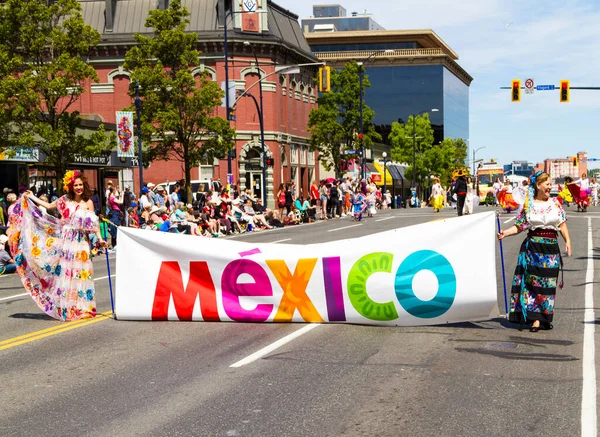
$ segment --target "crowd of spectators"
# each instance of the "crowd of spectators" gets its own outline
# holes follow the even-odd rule
[[[251,189],[240,192],[237,185],[232,185],[230,190],[224,188],[220,192],[192,193],[192,197],[188,200],[183,179],[174,185],[170,193],[162,186],[149,182],[142,189],[138,198],[127,184],[122,191],[109,180],[102,198],[98,190],[94,190],[91,198],[96,213],[100,219],[101,233],[106,240],[110,234],[111,248],[108,252],[115,252],[117,245],[117,226],[123,226],[161,232],[181,233],[210,238],[266,230],[316,221],[352,216],[358,193],[362,194],[369,215],[381,208],[388,208],[392,202],[389,190],[384,194],[370,179],[360,182],[349,176],[338,180],[332,179],[313,182],[306,197],[296,186],[295,182],[281,183],[277,191],[273,192],[275,209],[266,208],[261,199],[254,196]],[[19,195],[6,188],[0,195],[0,235],[5,233],[9,215],[17,202]],[[0,240],[0,272],[9,272],[11,268],[6,266],[14,263]],[[40,199],[50,202],[56,200],[58,194],[45,188],[31,189]],[[97,254],[100,250],[96,245],[95,236],[91,236],[92,254]],[[57,214],[56,210],[47,212],[51,214]],[[26,191],[25,186],[19,192]]]

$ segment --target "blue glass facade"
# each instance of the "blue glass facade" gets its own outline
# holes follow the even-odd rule
[[[469,90],[467,85],[455,76],[442,65],[426,65],[424,66],[392,66],[388,67],[372,66],[365,67],[372,87],[365,90],[365,103],[375,111],[374,123],[386,142],[393,121],[405,123],[410,115],[428,110],[435,137],[434,141],[438,142],[445,138],[469,138]],[[435,108],[438,112],[430,112]]]

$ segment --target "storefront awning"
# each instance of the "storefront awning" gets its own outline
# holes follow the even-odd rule
[[[405,167],[400,165],[388,164],[387,168],[391,175],[394,180],[394,181],[399,182],[404,180],[404,173]]]
[[[376,185],[384,186],[384,184],[388,186],[392,186],[394,182],[390,171],[389,170],[389,164],[387,165],[387,169],[385,172],[385,182],[384,179],[384,170],[383,165],[381,165],[377,162],[373,162],[373,166],[376,168],[377,172],[376,174],[372,174],[372,178]]]

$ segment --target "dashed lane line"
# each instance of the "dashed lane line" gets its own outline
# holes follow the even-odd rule
[[[335,232],[343,230],[360,226],[362,226],[362,224],[355,224],[353,225],[347,226],[339,228],[332,229],[327,231],[328,232]]]
[[[229,366],[232,368],[238,368],[250,364],[255,361],[267,355],[275,350],[297,338],[306,333],[320,326],[320,324],[312,323],[284,337],[265,347],[243,359]]]

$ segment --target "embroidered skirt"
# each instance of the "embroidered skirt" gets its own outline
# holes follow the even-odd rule
[[[552,231],[541,230],[539,231],[531,231],[521,246],[519,253],[519,260],[514,273],[511,291],[511,300],[509,316],[509,320],[514,323],[531,323],[536,320],[547,323],[552,322],[553,318],[556,290],[558,283],[558,278],[561,268],[561,256],[556,232]]]

